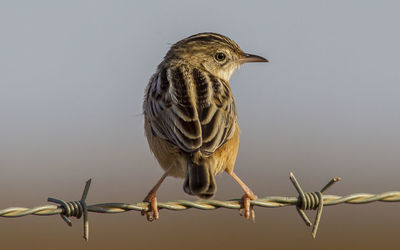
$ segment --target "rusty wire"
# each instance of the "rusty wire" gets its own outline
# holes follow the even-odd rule
[[[342,204],[364,204],[378,201],[383,202],[400,202],[400,191],[391,191],[378,194],[360,193],[351,194],[344,196],[322,194],[336,182],[341,179],[337,177],[332,179],[320,191],[314,192],[303,192],[293,173],[290,173],[290,179],[298,192],[299,197],[269,196],[251,201],[251,206],[274,208],[294,205],[307,226],[313,226],[312,235],[315,239],[321,216],[323,207],[328,206]],[[0,210],[0,217],[12,218],[30,215],[35,215],[46,216],[59,214],[68,225],[73,226],[68,217],[74,217],[79,218],[83,215],[84,219],[83,224],[84,231],[83,238],[88,241],[89,234],[88,212],[101,213],[119,213],[131,211],[149,211],[151,205],[147,202],[140,202],[135,204],[123,203],[102,203],[87,205],[85,200],[90,186],[91,180],[87,180],[81,200],[66,202],[62,200],[48,197],[48,201],[57,203],[60,205],[44,205],[31,208],[17,207],[11,207]],[[233,199],[228,201],[208,200],[200,200],[194,201],[180,200],[165,202],[158,202],[157,207],[161,209],[180,211],[192,208],[204,210],[212,210],[220,208],[237,209],[243,209],[243,204],[242,199]],[[304,211],[308,209],[317,210],[315,222],[311,223]]]

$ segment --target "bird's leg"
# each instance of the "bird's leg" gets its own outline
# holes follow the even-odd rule
[[[149,202],[151,205],[151,207],[149,211],[142,211],[142,215],[146,215],[148,221],[150,221],[157,220],[159,217],[158,207],[157,202],[156,193],[159,188],[161,184],[168,175],[169,172],[171,168],[169,168],[162,176],[155,185],[150,191],[144,199],[143,202]],[[150,213],[151,211],[152,213],[152,214]]]
[[[243,200],[244,216],[247,219],[252,218],[253,222],[255,221],[255,212],[253,206],[250,205],[250,200],[254,200],[258,198],[257,197],[245,183],[233,172],[229,173],[228,171],[228,174],[232,176],[237,183],[241,186],[245,193],[242,197]]]

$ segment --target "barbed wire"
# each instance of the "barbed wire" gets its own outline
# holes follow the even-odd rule
[[[400,191],[391,191],[378,194],[360,193],[351,194],[344,196],[322,194],[331,186],[341,178],[337,177],[333,178],[319,191],[315,192],[304,192],[292,172],[290,178],[299,195],[298,197],[270,196],[250,201],[251,207],[255,206],[269,208],[275,208],[289,206],[296,206],[296,209],[307,226],[313,226],[312,235],[315,239],[321,217],[323,207],[328,206],[342,204],[364,204],[378,201],[383,202],[400,202]],[[66,202],[62,200],[53,198],[48,198],[48,202],[53,202],[60,205],[44,205],[31,208],[17,207],[11,207],[0,210],[0,217],[11,218],[33,215],[46,216],[59,214],[68,225],[72,226],[71,220],[67,217],[75,217],[79,219],[83,216],[83,227],[84,231],[83,236],[84,240],[89,240],[89,231],[88,212],[101,213],[119,213],[133,211],[148,212],[151,208],[151,204],[147,202],[140,202],[135,204],[123,203],[101,203],[89,205],[86,204],[86,199],[91,182],[90,178],[86,183],[81,199],[82,200]],[[235,209],[243,209],[243,199],[233,199],[228,201],[208,200],[200,200],[194,201],[180,200],[165,202],[158,202],[157,207],[161,209],[180,211],[192,208],[204,210],[212,210],[220,208]],[[314,223],[311,222],[303,210],[317,210],[316,218]]]

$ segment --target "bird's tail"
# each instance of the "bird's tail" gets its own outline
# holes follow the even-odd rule
[[[183,188],[186,193],[197,196],[203,199],[208,199],[214,196],[216,189],[216,185],[214,175],[211,170],[211,168],[208,162],[203,160],[200,164],[189,161],[188,162],[185,180]]]

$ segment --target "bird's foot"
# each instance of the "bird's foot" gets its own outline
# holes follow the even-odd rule
[[[253,222],[255,222],[255,212],[254,208],[250,203],[251,200],[256,200],[257,198],[257,197],[251,190],[250,192],[246,192],[242,197],[243,203],[243,207],[244,213],[242,214],[241,208],[240,210],[240,214],[242,217],[243,215],[245,219],[249,219],[251,217]]]
[[[159,214],[157,202],[157,199],[155,195],[149,195],[142,201],[150,203],[150,206],[148,211],[142,211],[142,215],[146,215],[147,220],[151,222],[155,220],[159,219]]]

